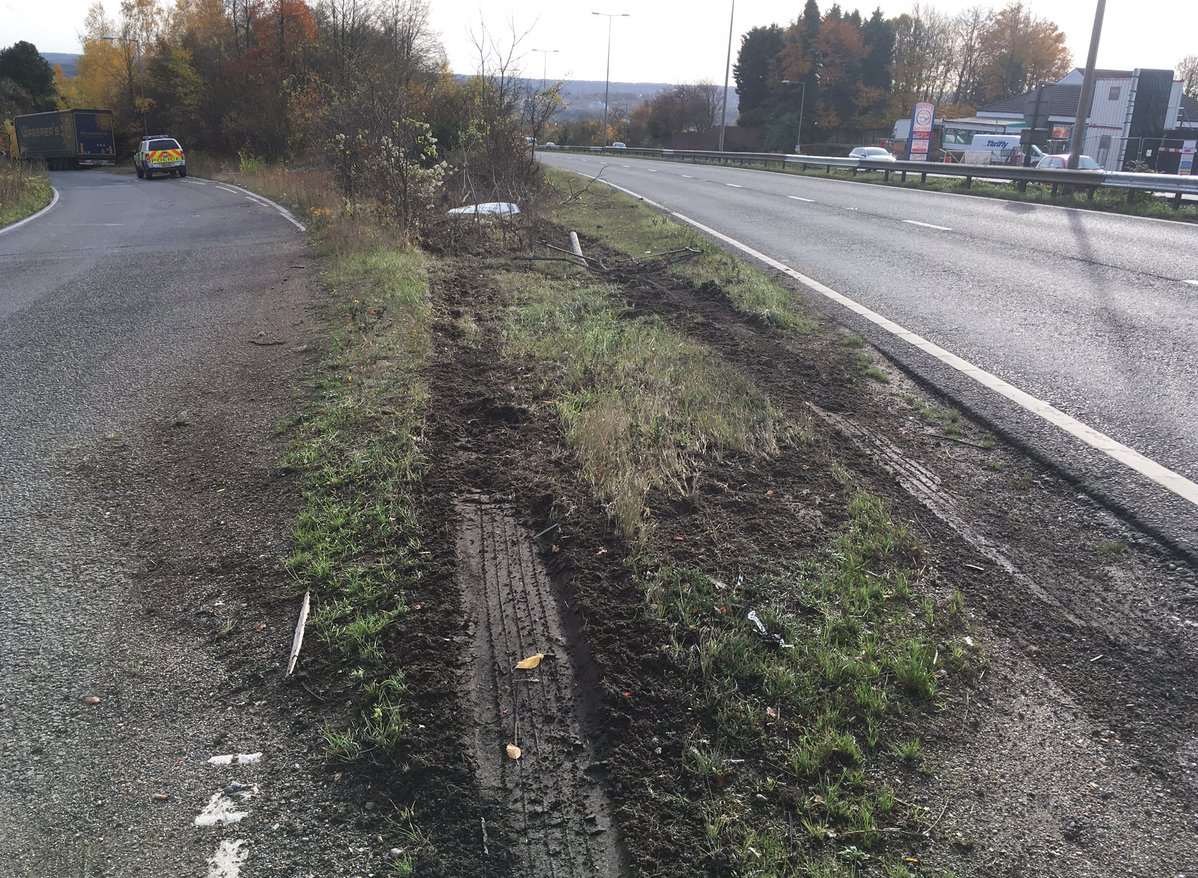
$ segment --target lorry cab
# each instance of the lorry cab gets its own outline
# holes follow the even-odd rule
[[[162,173],[180,177],[187,177],[186,154],[176,139],[168,135],[150,135],[142,138],[133,159],[134,166],[138,179],[150,179],[156,173]]]

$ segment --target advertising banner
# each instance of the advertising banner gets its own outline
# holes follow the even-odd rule
[[[1198,140],[1185,140],[1182,147],[1178,173],[1181,175],[1192,175],[1194,166],[1196,149],[1198,146]]]

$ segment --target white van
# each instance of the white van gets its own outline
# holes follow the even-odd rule
[[[966,153],[975,156],[980,153],[989,153],[989,164],[1022,164],[1023,156],[1019,135],[993,134],[975,134],[972,139],[970,146],[966,148]]]

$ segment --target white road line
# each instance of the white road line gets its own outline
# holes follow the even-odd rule
[[[240,870],[248,852],[243,840],[222,840],[214,854],[207,860],[208,870],[206,878],[238,878]]]
[[[1189,279],[1182,281],[1187,284],[1194,286],[1198,286],[1198,279]]]
[[[958,356],[810,277],[743,243],[632,191],[605,180],[599,181],[666,212],[683,222],[737,249],[798,281],[817,293],[839,304],[1003,397],[1180,497],[1198,507],[1198,484],[1148,458],[1140,453]]]
[[[224,766],[234,764],[239,765],[252,764],[260,761],[263,754],[260,751],[255,753],[243,753],[216,755],[211,757],[207,760],[209,764],[216,766]]]
[[[806,198],[794,195],[787,195],[786,197],[790,199],[802,202],[809,203],[815,203],[814,199]]]
[[[740,185],[732,183],[725,183],[724,185],[729,187],[732,188],[736,188],[740,189],[745,187]]]
[[[250,197],[272,208],[300,231],[306,233],[306,226],[302,223],[287,209],[270,199],[233,184],[226,184],[214,182],[217,187],[221,189]]]
[[[216,186],[221,190],[235,194],[243,194],[234,188],[223,184],[217,183]]]
[[[952,231],[951,228],[924,222],[912,220],[902,220],[903,223],[930,229],[942,231]]]
[[[206,183],[201,181],[188,179],[184,179],[182,182],[192,185],[203,186],[209,185]]]
[[[55,207],[59,200],[59,192],[56,188],[52,187],[52,201],[45,207],[31,215],[23,219],[0,228],[0,235],[10,232],[42,216]]]
[[[247,817],[249,812],[236,809],[257,794],[257,785],[230,792],[219,790],[213,794],[208,803],[194,819],[194,826],[201,827],[235,824]]]
[[[657,173],[657,170],[655,169],[650,168],[646,168],[647,172],[652,173]]]
[[[690,179],[694,179],[693,175],[684,174],[679,175],[684,178]]]

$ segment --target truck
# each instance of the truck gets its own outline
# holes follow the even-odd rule
[[[73,109],[15,116],[14,123],[18,158],[29,160],[44,160],[51,171],[90,166],[115,164],[116,158],[112,111],[103,109]]]

